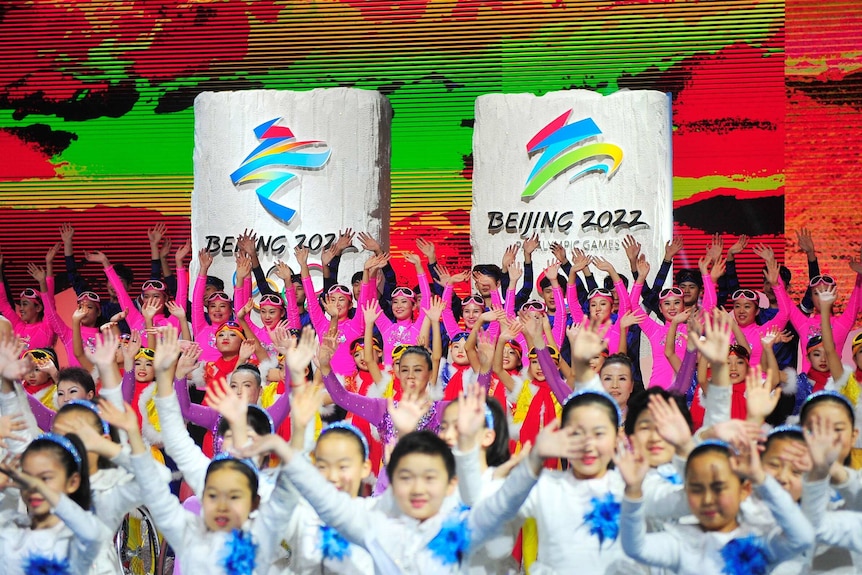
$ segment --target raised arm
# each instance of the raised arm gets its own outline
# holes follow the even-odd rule
[[[323,378],[324,386],[334,402],[343,408],[361,417],[373,425],[378,426],[383,420],[386,414],[387,404],[385,399],[371,398],[347,391],[338,380],[331,368],[331,360],[337,345],[337,334],[329,332],[325,334],[318,352],[319,370]]]

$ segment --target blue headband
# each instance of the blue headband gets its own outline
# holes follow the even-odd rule
[[[801,426],[795,425],[781,425],[774,428],[767,434],[767,438],[780,433],[797,433],[804,436],[804,432]]]
[[[351,423],[344,420],[327,425],[327,427],[322,430],[318,439],[331,430],[336,429],[341,429],[349,432],[357,436],[361,443],[363,448],[364,456],[365,460],[369,459],[370,454],[369,447],[367,440],[363,433],[355,426]]]
[[[81,470],[82,462],[81,456],[74,444],[65,436],[53,433],[45,433],[36,438],[36,441],[45,440],[54,443],[67,451],[73,458],[79,471]]]
[[[238,458],[233,456],[226,452],[221,452],[212,459],[212,463],[220,461],[230,460],[238,462],[243,464],[253,471],[254,475],[257,477],[259,476],[259,472],[257,467],[254,462],[250,459],[242,458]]]
[[[470,333],[468,332],[459,332],[452,336],[450,340],[450,344],[462,341],[466,341],[469,337]]]
[[[623,421],[624,421],[621,409],[614,398],[604,390],[591,389],[589,390],[576,391],[569,395],[563,403],[565,405],[574,398],[586,395],[591,395],[603,397],[613,405],[616,411],[618,425],[622,425]]]
[[[102,426],[103,435],[110,435],[110,427],[108,423],[104,421],[98,411],[97,407],[91,401],[80,399],[75,399],[66,402],[63,406],[70,405],[77,405],[85,408],[93,412],[97,417]]]
[[[699,449],[703,447],[714,446],[723,448],[727,450],[732,454],[738,454],[738,451],[729,443],[725,441],[717,439],[708,439],[701,442],[695,449]]]
[[[270,434],[274,434],[276,431],[273,419],[267,410],[255,404],[249,404],[248,407],[249,409],[253,408],[263,414],[266,418],[269,424]]]
[[[485,417],[485,421],[487,428],[493,430],[494,428],[494,418],[493,413],[486,403],[485,405],[484,412]]]
[[[816,399],[822,397],[829,397],[840,400],[844,404],[845,404],[852,414],[855,412],[854,408],[848,399],[843,395],[835,391],[829,390],[824,390],[814,393],[807,397],[803,403],[803,407]]]

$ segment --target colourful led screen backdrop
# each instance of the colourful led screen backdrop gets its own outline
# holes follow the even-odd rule
[[[0,5],[0,242],[15,291],[26,285],[25,262],[41,259],[63,220],[76,222],[78,249],[105,249],[113,260],[132,264],[142,278],[148,265],[145,228],[155,221],[166,221],[176,246],[188,234],[192,180],[193,98],[203,90],[291,89],[344,86],[380,90],[393,105],[391,242],[394,252],[410,248],[416,235],[436,239],[443,262],[459,269],[468,264],[473,106],[476,96],[492,92],[546,92],[580,87],[606,93],[625,88],[657,89],[673,93],[675,229],[687,239],[681,265],[695,265],[710,234],[750,234],[785,256],[784,231],[809,224],[820,242],[822,266],[849,280],[845,258],[858,252],[862,58],[862,5],[856,0],[569,1],[531,0],[275,1],[271,0],[78,2],[4,0]],[[760,262],[748,251],[739,258],[743,283],[755,284]],[[796,276],[803,273],[804,257],[788,242],[787,258]]]

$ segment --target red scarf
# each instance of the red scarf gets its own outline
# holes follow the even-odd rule
[[[375,475],[379,474],[383,456],[383,448],[382,443],[377,440],[372,432],[372,427],[368,421],[352,413],[348,413],[347,419],[363,433],[369,445],[369,460]],[[373,379],[368,371],[359,371],[345,379],[345,389],[361,395],[366,396],[370,387],[374,383]]]
[[[50,379],[45,383],[40,385],[31,385],[24,383],[23,387],[28,394],[34,395],[51,386],[55,383]]]
[[[451,377],[445,389],[443,401],[456,401],[463,389],[463,374],[466,369],[470,367],[469,365],[464,365],[450,364],[455,368],[455,372]]]
[[[229,361],[222,358],[206,363],[204,369],[204,382],[207,387],[216,381],[223,379],[227,380],[228,376],[234,371],[238,364],[239,356],[237,356]],[[201,405],[208,405],[206,398]]]
[[[812,383],[812,392],[816,392],[821,391],[825,388],[827,381],[831,376],[830,372],[820,372],[813,369],[810,369],[806,375],[808,376]]]

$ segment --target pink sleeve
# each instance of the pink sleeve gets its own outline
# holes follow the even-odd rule
[[[808,336],[809,318],[802,313],[791,301],[786,291],[782,280],[781,279],[773,288],[779,309],[779,314],[782,310],[787,313],[791,323],[798,334],[803,338],[802,342],[803,348]]]
[[[204,296],[206,288],[206,276],[198,275],[193,289],[191,314],[192,326],[192,330],[195,335],[195,340],[201,331],[207,327],[204,309]]]
[[[761,326],[760,335],[773,328],[783,329],[788,322],[788,312],[785,306],[779,306],[778,311],[774,317],[763,325]]]
[[[429,309],[431,305],[431,289],[427,277],[424,273],[422,273],[417,275],[421,296],[420,306],[416,321],[414,323],[417,329],[420,329],[425,317],[425,310]]]
[[[284,294],[285,295],[288,327],[292,329],[300,329],[302,326],[296,296],[296,292],[292,282],[288,283],[285,287]]]
[[[504,310],[508,318],[509,317],[513,317],[516,315],[515,306],[516,295],[514,289],[510,289],[507,290]]]
[[[703,301],[703,309],[706,313],[712,311],[717,306],[717,292],[716,287],[712,280],[711,276],[708,274],[702,274],[702,279],[704,288]]]
[[[454,289],[451,284],[447,284],[445,288],[442,296],[445,306],[442,315],[442,319],[446,332],[450,338],[457,334],[460,330],[458,323],[455,319],[451,306],[451,302]]]
[[[64,344],[69,345],[72,343],[72,331],[59,316],[57,312],[51,285],[47,292],[40,293],[43,303],[45,320],[47,321],[53,331],[60,339]]]
[[[359,300],[353,317],[346,321],[351,329],[356,333],[361,334],[360,337],[364,337],[364,330],[365,326],[364,319],[364,315],[362,311],[362,307],[371,301],[375,301],[376,297],[376,285],[368,281],[368,287],[364,283],[360,289]],[[388,320],[383,313],[378,320],[382,318]]]
[[[495,289],[491,293],[491,297],[492,305],[500,307],[503,307],[503,302],[500,297],[499,291]]]
[[[1,285],[0,288],[0,313],[15,327],[22,323],[22,321],[17,314],[7,298],[6,291]]]
[[[188,269],[184,267],[176,267],[177,285],[177,292],[175,298],[176,303],[185,309],[188,299],[189,277]]]
[[[619,352],[620,330],[621,329],[618,322],[613,324],[606,334],[604,338],[608,346],[608,350],[609,356]]]
[[[119,303],[122,309],[127,311],[126,320],[131,329],[139,329],[143,326],[145,322],[143,317],[128,294],[122,282],[112,266],[110,266],[104,269],[107,278],[109,282],[114,289]]]
[[[553,338],[558,350],[561,348],[565,334],[567,320],[567,316],[562,288],[558,286],[553,288],[552,292],[556,307],[556,313],[554,319],[554,324],[552,327]]]
[[[250,276],[244,279],[241,285],[236,285],[234,292],[234,311],[235,315],[238,315],[239,311],[248,301],[252,295],[251,281]]]
[[[374,322],[385,342],[388,334],[393,326],[393,322],[387,317],[385,313],[381,313]],[[362,316],[362,305],[370,300],[369,295],[372,283],[369,281],[362,284],[360,291],[360,298],[359,307],[354,317],[358,316]],[[363,327],[363,334],[364,332],[364,325]]]
[[[306,303],[312,325],[318,333],[318,337],[322,339],[328,329],[329,322],[326,318],[317,298],[317,294],[314,289],[313,283],[310,277],[303,277],[302,281],[306,294]]]
[[[640,305],[641,296],[644,284],[636,282],[633,286],[631,291],[629,295],[629,298],[631,309],[634,309],[635,307]]]
[[[841,332],[849,332],[852,328],[858,313],[860,294],[860,290],[862,290],[862,276],[857,274],[854,283],[854,287],[846,304],[844,312],[840,316],[832,318],[834,331]],[[843,342],[838,342],[836,338],[836,346],[843,345]],[[843,338],[846,339],[846,334]]]
[[[583,310],[577,295],[577,288],[574,282],[567,285],[567,299],[569,308],[569,312],[573,320],[573,323],[578,325],[582,323],[584,316]]]
[[[619,300],[619,315],[621,316],[630,311],[631,311],[635,303],[631,301],[627,290],[624,283],[620,280],[614,284],[615,290]]]

